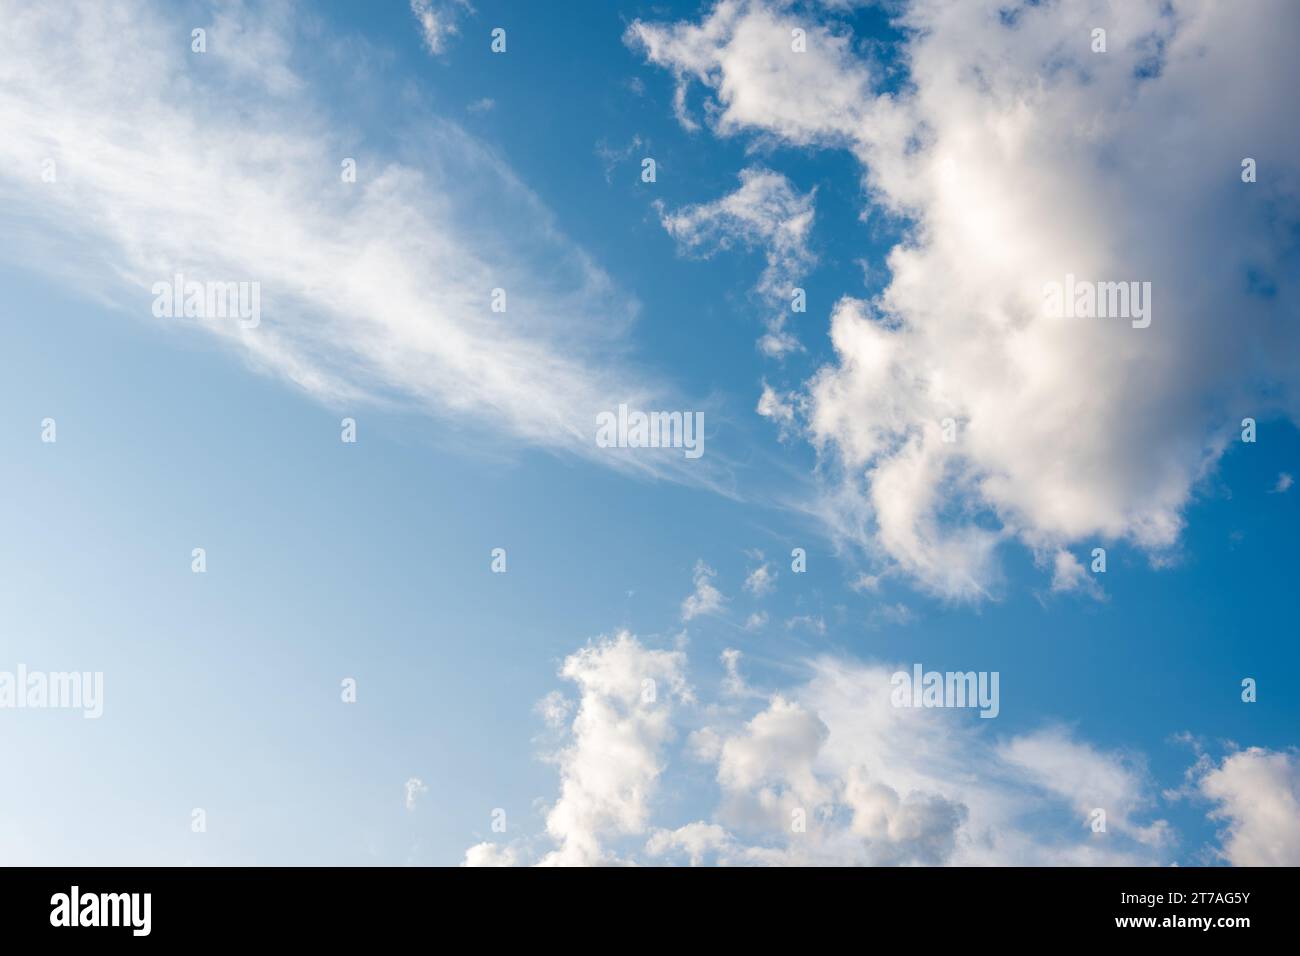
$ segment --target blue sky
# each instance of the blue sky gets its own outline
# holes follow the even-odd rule
[[[104,711],[0,709],[0,738],[13,781],[0,798],[0,859],[18,864],[897,863],[1299,863],[1295,612],[1296,418],[1297,137],[1275,123],[1296,68],[1278,40],[1299,24],[1282,3],[1231,29],[1214,12],[1176,5],[1031,5],[1010,23],[982,4],[923,12],[848,3],[506,4],[88,4],[77,17],[16,3],[0,46],[4,224],[0,443],[4,480],[0,668],[104,673]],[[1025,312],[1016,290],[1073,271],[1106,280],[1149,279],[1157,291],[1151,328],[1105,319],[1068,326]],[[596,447],[593,414],[618,405],[704,412],[706,453]],[[152,316],[150,287],[175,274],[262,284],[262,324]],[[890,708],[889,674],[912,667],[1000,673],[1000,713]],[[1194,132],[1166,118],[1191,100],[1205,119]],[[955,448],[934,437],[947,414],[960,425]],[[1242,156],[1259,158],[1259,182],[1240,181]],[[1109,51],[1088,49],[1093,25],[1108,27]],[[806,289],[807,312],[790,313],[787,289]],[[494,286],[510,294],[505,314],[487,308]],[[1105,575],[1088,571],[1093,547],[1107,549]],[[1258,419],[1257,442],[1239,440],[1244,416]],[[358,441],[340,442],[341,418],[357,420]],[[342,158],[357,160],[357,182],[339,181]],[[1224,90],[1213,63],[1240,63]]]

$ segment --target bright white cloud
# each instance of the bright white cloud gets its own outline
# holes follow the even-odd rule
[[[686,110],[687,85],[696,80],[716,95],[706,112],[718,134],[727,135],[754,128],[766,129],[795,144],[806,145],[838,139],[848,142],[857,134],[865,106],[873,99],[868,71],[853,57],[849,37],[835,35],[805,18],[795,19],[785,14],[777,4],[767,5],[739,0],[722,0],[701,23],[663,25],[634,21],[626,33],[627,42],[643,51],[649,61],[671,70],[678,81],[678,114],[690,127],[694,122]],[[795,26],[807,30],[807,53],[793,53],[791,40]]]
[[[732,842],[726,830],[719,825],[695,822],[673,830],[659,829],[647,840],[646,851],[650,857],[664,857],[674,852],[684,853],[691,866],[699,866],[705,863],[710,854],[714,854],[731,846]]]
[[[483,842],[469,848],[461,865],[468,867],[513,867],[521,864],[521,857],[519,853],[514,847],[490,842]]]
[[[1300,866],[1300,756],[1294,751],[1282,752],[1253,747],[1228,755],[1217,766],[1205,760],[1193,775],[1200,793],[1216,804],[1210,816],[1225,825],[1219,856],[1236,866]]]
[[[874,209],[911,220],[912,228],[887,258],[892,280],[877,299],[842,298],[830,318],[836,360],[814,376],[807,389],[806,431],[835,475],[821,509],[837,532],[942,597],[980,598],[999,585],[998,545],[1016,538],[1040,554],[1095,539],[1127,540],[1158,559],[1176,546],[1197,480],[1220,458],[1245,407],[1256,417],[1298,413],[1296,300],[1300,258],[1294,225],[1300,218],[1300,128],[1276,122],[1277,90],[1300,86],[1300,69],[1288,40],[1300,27],[1300,7],[1276,0],[1243,17],[1227,5],[1065,2],[1007,9],[1001,0],[914,3],[900,10],[910,82],[898,93],[881,93],[849,40],[781,3],[722,0],[697,23],[632,24],[627,39],[677,78],[683,111],[691,83],[705,90],[704,116],[719,136],[748,132],[802,146],[843,146],[859,158]],[[1087,280],[1151,282],[1151,326],[1137,329],[1126,319],[1058,319],[1044,314],[1044,283]],[[1255,184],[1242,183],[1239,164],[1250,155],[1270,171]],[[1092,23],[1108,25],[1108,53],[1090,51]],[[790,50],[790,30],[808,29],[807,53]],[[1197,123],[1169,123],[1195,104]]]
[[[603,844],[608,837],[643,833],[648,825],[651,803],[663,766],[663,748],[675,732],[672,717],[674,706],[691,696],[684,677],[684,655],[678,651],[649,650],[626,631],[587,646],[566,659],[559,673],[578,687],[579,703],[572,725],[570,743],[553,758],[560,771],[560,796],[547,814],[546,831],[558,846],[541,860],[542,865],[591,865],[615,861]]]
[[[817,715],[778,695],[736,734],[724,739],[718,762],[718,781],[728,799],[734,803],[753,801],[750,813],[759,816],[769,813],[781,803],[812,809],[829,800],[829,791],[813,772],[813,764],[830,731]],[[734,805],[730,810],[733,817],[738,812]],[[781,819],[788,817],[788,813],[778,813]]]

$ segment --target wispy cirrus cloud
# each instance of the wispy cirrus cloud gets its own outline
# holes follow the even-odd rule
[[[410,0],[410,8],[418,24],[425,47],[430,54],[438,55],[445,51],[452,37],[457,36],[460,31],[459,22],[462,18],[475,12],[469,0]]]
[[[404,803],[406,810],[411,811],[415,809],[419,795],[427,792],[429,788],[425,785],[421,779],[414,777],[410,777],[404,785]]]
[[[550,212],[495,152],[454,123],[427,115],[411,121],[388,154],[365,141],[302,71],[294,6],[273,4],[254,18],[239,6],[224,8],[207,27],[206,52],[191,51],[189,21],[163,4],[124,0],[111,4],[85,2],[59,8],[0,2],[5,27],[0,39],[0,196],[8,210],[0,229],[6,256],[145,321],[170,323],[165,329],[213,336],[259,371],[281,377],[333,406],[374,405],[412,409],[467,425],[472,440],[505,439],[588,456],[610,466],[708,482],[709,461],[688,469],[677,460],[594,447],[595,415],[622,402],[649,408],[668,390],[632,362],[626,338],[639,306],[560,230]],[[152,318],[150,287],[179,273],[192,280],[260,282],[262,321],[255,329],[212,320]],[[105,56],[106,36],[134,50],[130,57]],[[505,312],[491,309],[496,289],[504,291]],[[355,182],[346,181],[344,160],[355,160]],[[312,46],[312,57],[331,54],[327,46]],[[48,162],[55,178],[41,181]]]

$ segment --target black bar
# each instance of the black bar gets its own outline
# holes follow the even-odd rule
[[[881,945],[898,929],[915,942],[958,938],[973,944],[1001,941],[1133,937],[1146,943],[1199,940],[1229,946],[1259,934],[1291,936],[1296,917],[1295,869],[1163,868],[1063,869],[656,869],[486,871],[462,869],[310,868],[29,868],[0,870],[0,918],[6,941],[56,942],[73,934],[78,945],[281,941],[330,943],[423,940],[434,946],[452,946],[455,933],[474,932],[483,945],[515,939],[538,947],[599,941],[617,949],[639,938],[673,946],[710,939],[763,941],[803,933],[827,939],[838,933],[868,945]],[[80,904],[78,918],[117,920],[118,926],[52,925],[70,920],[73,886]],[[144,895],[129,900],[119,895],[148,893],[148,935],[143,934]],[[1154,920],[1149,925],[1119,925],[1120,920]]]

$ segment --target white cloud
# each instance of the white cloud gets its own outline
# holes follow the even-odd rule
[[[513,867],[521,864],[521,857],[518,851],[513,847],[490,842],[482,842],[469,848],[461,865],[467,867]]]
[[[766,611],[758,611],[750,614],[746,620],[744,627],[746,631],[755,631],[760,630],[768,624],[769,616]]]
[[[1140,755],[1103,749],[1060,726],[1004,736],[965,710],[897,708],[891,704],[891,667],[826,656],[803,662],[807,677],[766,696],[740,686],[739,653],[729,649],[722,657],[728,676],[719,702],[695,701],[686,683],[684,653],[651,650],[627,632],[595,642],[567,659],[561,673],[578,684],[581,702],[566,746],[555,758],[561,772],[561,793],[546,822],[557,848],[541,860],[548,864],[636,863],[638,846],[651,861],[733,865],[1161,865],[1173,862],[1174,834],[1158,813],[1158,796]],[[1229,756],[1217,767],[1204,756],[1189,773],[1190,789],[1214,802],[1211,817],[1226,823],[1221,855],[1235,865],[1295,865],[1300,854],[1300,763],[1295,754],[1252,749]],[[714,766],[717,792],[715,812],[668,827],[655,822],[665,803],[659,791],[679,792],[670,742],[682,733],[688,738],[680,756]],[[465,864],[504,865],[523,862],[525,844],[480,844],[467,851]],[[661,686],[656,702],[647,706],[642,693],[646,674]],[[1106,811],[1106,831],[1096,833],[1091,825],[1096,808]],[[793,830],[794,811],[802,811],[806,831]]]
[[[812,679],[772,696],[765,711],[735,731],[719,730],[720,821],[766,852],[750,856],[751,862],[940,863],[979,865],[998,863],[1043,864],[1157,861],[1165,850],[1149,835],[1164,831],[1163,823],[1139,821],[1137,814],[1152,799],[1146,779],[1126,756],[1102,753],[1057,729],[1015,737],[1001,744],[990,739],[990,731],[955,711],[896,708],[890,704],[890,669],[824,657],[811,662]],[[1095,795],[1116,807],[1125,824],[1108,835],[1090,833],[1081,806]],[[1077,757],[1103,786],[1096,791],[1093,780],[1071,779],[1067,767]],[[790,809],[804,808],[809,826],[804,834],[790,833]]]
[[[772,421],[777,425],[779,439],[784,441],[794,432],[796,423],[793,397],[790,393],[780,394],[764,380],[756,411],[759,415]]]
[[[449,0],[449,2],[435,3],[431,0],[410,0],[411,11],[420,27],[425,46],[430,53],[436,55],[444,52],[451,37],[459,34],[458,22],[463,16],[475,12],[467,0]]]
[[[717,572],[699,559],[695,567],[694,574],[695,591],[683,600],[681,610],[682,620],[689,621],[701,615],[715,614],[722,610],[726,599],[713,584]]]
[[[536,706],[536,710],[548,727],[559,728],[567,722],[574,706],[573,702],[557,690],[549,692]]]
[[[933,793],[911,792],[901,797],[891,786],[869,779],[859,768],[851,768],[846,781],[843,800],[852,811],[851,834],[863,839],[872,852],[874,865],[902,865],[907,864],[940,865],[948,861],[954,853],[958,831],[967,816],[965,806]]]
[[[579,704],[571,729],[571,743],[553,757],[560,770],[560,796],[547,815],[546,831],[558,846],[541,860],[542,865],[589,865],[616,862],[602,845],[605,838],[645,832],[651,804],[663,766],[662,749],[675,732],[672,719],[674,705],[690,696],[684,677],[684,656],[681,652],[649,650],[626,631],[583,648],[565,660],[560,674],[579,688]]]
[[[1293,476],[1288,473],[1284,472],[1279,474],[1272,493],[1284,493],[1290,489],[1294,482]]]
[[[861,592],[878,593],[881,585],[881,579],[879,575],[873,575],[865,573],[861,573],[854,580],[850,582],[850,586],[854,591]]]
[[[757,291],[775,310],[766,321],[767,332],[759,342],[763,352],[776,357],[800,348],[798,341],[784,328],[794,289],[816,260],[808,246],[814,215],[815,191],[800,195],[785,176],[757,166],[740,171],[741,186],[734,192],[714,201],[667,212],[659,205],[662,224],[684,252],[705,257],[735,245],[762,249],[767,263],[757,285]]]
[[[760,598],[771,592],[774,587],[778,572],[773,571],[771,564],[764,561],[749,572],[743,587],[756,598]],[[757,558],[762,559],[761,552]]]
[[[759,167],[749,167],[740,172],[741,186],[734,192],[714,201],[661,213],[661,223],[684,251],[706,257],[736,244],[758,247],[764,251],[767,264],[759,282],[759,291],[771,297],[789,297],[791,285],[815,260],[808,248],[808,240],[814,216],[814,193],[799,194],[785,176]]]
[[[717,779],[730,806],[727,811],[730,816],[745,819],[775,814],[779,822],[789,818],[789,808],[804,807],[810,812],[830,798],[830,791],[813,771],[813,764],[830,731],[817,715],[778,695],[737,734],[724,739],[718,762]]]
[[[1176,546],[1196,482],[1218,461],[1245,406],[1260,416],[1297,413],[1296,326],[1291,322],[1300,280],[1296,232],[1300,129],[1276,122],[1277,90],[1300,86],[1300,68],[1286,39],[1300,28],[1300,7],[1276,0],[1241,18],[1226,6],[1068,2],[1020,7],[1011,19],[1000,1],[915,3],[901,10],[909,82],[897,93],[875,93],[871,71],[848,41],[777,3],[723,0],[697,23],[632,24],[628,40],[678,77],[683,102],[693,81],[706,90],[705,117],[719,136],[748,132],[802,146],[843,146],[859,158],[874,209],[911,220],[912,227],[887,257],[892,280],[876,300],[843,297],[830,318],[836,358],[808,384],[806,426],[831,476],[822,510],[840,535],[944,597],[979,598],[993,593],[1000,579],[996,548],[1016,538],[1037,553],[1054,553],[1082,540],[1124,539],[1158,557]],[[1152,323],[1138,330],[1127,320],[1054,319],[1043,314],[1043,285],[1071,274],[1085,280],[1152,282]],[[1268,181],[1241,183],[1240,160],[1268,156]],[[1110,52],[1091,53],[1088,24],[1106,21]],[[808,53],[789,52],[791,27],[808,28]],[[1169,122],[1195,102],[1196,124]],[[948,417],[958,425],[955,442],[945,441]]]
[[[1060,549],[1053,556],[1053,573],[1051,588],[1053,592],[1064,592],[1081,591],[1096,599],[1100,600],[1104,598],[1104,593],[1094,577],[1072,553]]]
[[[1216,804],[1210,816],[1226,826],[1219,855],[1233,866],[1300,866],[1300,758],[1295,751],[1274,751],[1253,747],[1229,755],[1218,765],[1203,762],[1194,776],[1200,793]]]
[[[720,659],[724,667],[725,674],[722,684],[722,694],[727,697],[743,697],[754,696],[755,692],[749,688],[740,672],[739,667],[742,655],[738,649],[732,648],[726,648],[721,652]]]
[[[684,853],[691,866],[699,866],[705,862],[707,857],[729,847],[732,841],[724,828],[718,825],[695,822],[674,830],[658,829],[646,844],[646,853],[652,857],[664,857],[676,852]]]
[[[399,145],[392,154],[357,139],[352,119],[332,123],[328,108],[291,69],[305,43],[312,58],[347,57],[343,46],[297,35],[295,18],[267,16],[248,27],[241,7],[226,8],[208,32],[208,54],[190,52],[187,21],[155,3],[127,1],[0,9],[6,25],[0,36],[0,198],[8,212],[0,224],[2,255],[33,270],[51,271],[76,290],[159,327],[159,334],[210,334],[257,369],[278,375],[335,407],[394,406],[458,420],[466,436],[485,442],[501,436],[581,454],[617,468],[662,469],[692,481],[709,469],[683,469],[680,461],[594,447],[595,414],[625,401],[640,407],[672,407],[624,357],[636,307],[580,249],[561,235],[548,211],[496,154],[452,123],[429,118],[392,132]],[[193,280],[261,282],[262,322],[254,329],[232,321],[152,318],[153,285],[179,272]],[[497,287],[507,291],[507,313],[490,312],[490,296]],[[104,57],[104,37],[114,37],[132,57]],[[356,183],[341,181],[344,157],[357,160]],[[40,182],[45,158],[56,162],[57,181]]]
[[[1105,810],[1107,827],[1124,832],[1143,844],[1158,845],[1167,839],[1168,827],[1164,820],[1149,824],[1135,824],[1133,817],[1150,802],[1145,769],[1140,762],[1117,754],[1103,754],[1088,744],[1074,741],[1064,729],[1057,727],[1015,738],[998,748],[998,755],[1008,765],[1017,768],[1038,786],[1069,801],[1082,821],[1095,809]]]
[[[428,792],[428,788],[419,778],[413,777],[408,779],[404,785],[404,802],[405,808],[409,811],[414,810],[419,794]]]
[[[663,25],[634,21],[625,35],[630,44],[643,50],[649,61],[672,70],[678,82],[678,115],[689,127],[695,123],[685,109],[687,84],[697,80],[717,95],[708,113],[712,127],[722,136],[757,127],[769,130],[794,143],[806,145],[838,138],[847,141],[856,134],[865,107],[872,99],[868,72],[853,57],[847,37],[838,37],[805,18],[794,20],[776,8],[743,0],[723,0],[698,26],[687,23]],[[791,29],[797,25],[807,30],[807,53],[797,54],[791,51]]]

